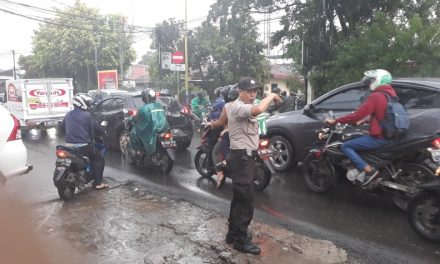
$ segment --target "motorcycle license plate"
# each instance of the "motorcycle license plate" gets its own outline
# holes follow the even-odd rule
[[[161,143],[162,147],[167,148],[175,147],[175,142],[173,141],[161,141]]]
[[[432,149],[430,150],[429,150],[431,154],[433,161],[438,162],[440,162],[440,149],[435,149],[437,150]]]
[[[69,159],[57,159],[56,162],[56,164],[64,165],[68,166],[70,165],[72,161]]]

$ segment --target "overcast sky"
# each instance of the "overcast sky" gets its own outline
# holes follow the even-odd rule
[[[174,18],[177,20],[184,20],[185,16],[185,0],[80,0],[90,7],[99,8],[101,14],[116,13],[120,13],[128,18],[128,23],[139,26],[153,27],[158,23],[169,18]],[[31,37],[33,34],[33,30],[38,28],[38,22],[22,17],[4,12],[0,10],[0,30],[1,34],[0,49],[0,69],[8,69],[12,68],[13,62],[11,50],[15,50],[17,54],[16,59],[21,55],[28,55],[31,51]],[[19,3],[49,9],[54,7],[63,8],[73,5],[76,0],[0,0],[0,9],[7,10],[13,12],[27,16],[34,17],[39,16],[50,17],[50,15],[31,8],[11,3],[9,2]],[[188,28],[197,27],[207,15],[211,5],[217,0],[187,0],[188,18]],[[146,53],[149,48],[149,41],[146,37],[135,37],[138,41],[134,44],[138,57]]]

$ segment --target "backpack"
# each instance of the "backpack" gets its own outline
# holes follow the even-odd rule
[[[383,135],[386,139],[398,139],[404,135],[409,128],[410,122],[409,115],[407,111],[403,105],[398,102],[398,98],[391,96],[385,92],[380,93],[384,94],[387,100],[387,105],[385,114],[384,119],[380,123],[382,129]]]

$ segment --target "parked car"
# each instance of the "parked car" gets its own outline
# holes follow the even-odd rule
[[[113,92],[104,99],[97,101],[92,109],[93,113],[100,122],[104,120],[108,121],[107,135],[104,136],[104,142],[111,147],[121,150],[120,142],[125,140],[122,136],[124,126],[123,122],[124,118],[124,109],[129,110],[136,110],[144,105],[142,100],[140,91],[134,92],[129,92],[120,90],[120,92]],[[187,115],[181,112],[182,106],[171,96],[158,93],[157,96],[157,100],[164,108],[166,112],[168,122],[172,131],[173,137],[177,144],[177,147],[181,149],[187,148],[191,143],[193,134],[191,120]]]
[[[276,170],[281,171],[295,165],[303,160],[316,140],[316,135],[315,131],[323,126],[323,121],[330,110],[334,111],[336,118],[354,111],[363,103],[370,94],[370,90],[360,82],[356,82],[339,87],[323,95],[307,105],[301,110],[287,112],[275,115],[267,120],[267,127],[272,149],[275,153],[272,163]],[[397,79],[393,81],[392,85],[398,94],[399,100],[407,109],[411,116],[410,133],[420,133],[427,134],[432,133],[440,129],[440,79],[416,78],[406,78],[404,79]]]
[[[0,181],[3,185],[7,178],[16,175],[28,173],[33,167],[27,164],[27,150],[21,139],[20,123],[18,119],[7,110],[7,109],[0,105],[0,118],[1,122],[0,131]]]
[[[125,94],[129,92],[125,90],[111,89],[106,89],[104,90],[91,90],[87,92],[87,96],[88,94],[94,101],[94,103],[96,103],[102,100],[110,97],[113,95]]]

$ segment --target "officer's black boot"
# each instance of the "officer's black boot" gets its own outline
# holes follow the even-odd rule
[[[227,236],[226,234],[226,238],[225,240],[227,244],[230,244],[235,242],[236,238],[237,238],[235,233],[231,231],[228,231]],[[247,238],[248,240],[252,240],[252,234],[249,230],[247,233]]]
[[[259,247],[252,243],[250,239],[244,238],[246,239],[241,238],[237,238],[234,243],[234,244],[233,248],[238,251],[245,253],[250,253],[254,255],[259,255],[261,251]]]

